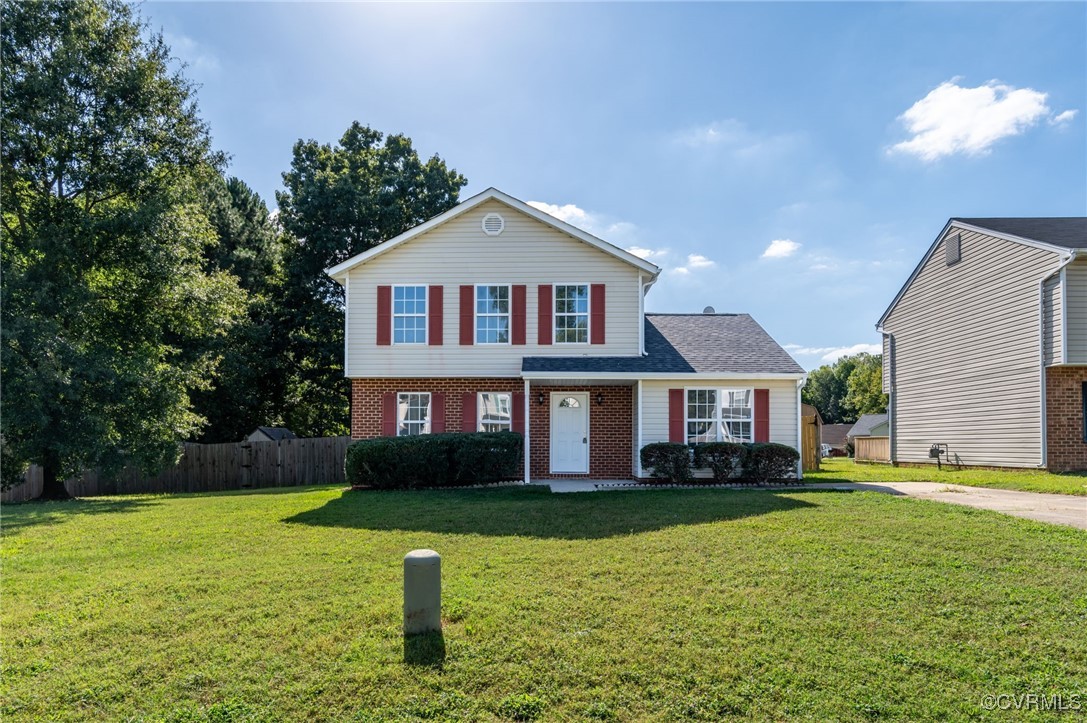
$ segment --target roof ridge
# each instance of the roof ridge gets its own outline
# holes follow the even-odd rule
[[[750,316],[750,314],[743,312],[724,312],[706,313],[696,312],[684,313],[662,312],[650,312],[646,311],[644,316],[671,316],[694,317],[701,317],[724,316],[730,317],[741,316]]]

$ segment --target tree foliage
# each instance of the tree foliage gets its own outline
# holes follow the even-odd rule
[[[408,137],[401,135],[385,135],[355,121],[336,145],[300,140],[294,146],[291,167],[284,175],[285,190],[277,194],[281,224],[294,240],[286,252],[286,284],[282,302],[289,315],[284,321],[290,330],[289,351],[291,363],[290,397],[285,412],[287,425],[300,434],[318,435],[344,433],[348,427],[349,386],[343,375],[344,334],[343,289],[324,270],[401,233],[453,207],[466,180],[436,155],[423,162]]]
[[[205,249],[216,240],[206,216],[202,187],[217,177],[221,157],[212,152],[207,128],[199,118],[190,83],[170,68],[169,50],[160,35],[148,33],[130,6],[116,0],[80,0],[71,2],[3,2],[0,18],[4,80],[2,91],[2,300],[2,436],[7,480],[31,462],[43,465],[47,496],[65,496],[62,478],[96,466],[107,473],[130,461],[150,472],[177,460],[180,440],[193,436],[204,421],[190,407],[190,390],[207,387],[217,359],[206,340],[226,332],[240,309],[242,296],[231,274],[206,268]]]
[[[814,406],[819,410],[824,422],[830,424],[855,422],[861,414],[886,412],[887,396],[882,391],[882,356],[865,353],[843,357],[833,364],[820,367],[812,371],[802,392],[803,401]]]

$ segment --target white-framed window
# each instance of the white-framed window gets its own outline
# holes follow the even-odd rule
[[[554,340],[555,344],[574,343],[583,344],[589,342],[589,286],[584,284],[563,284],[554,286]]]
[[[475,340],[477,344],[510,344],[510,285],[477,285],[475,289]]]
[[[427,286],[393,286],[393,343],[398,344],[427,344]]]
[[[753,442],[753,389],[717,388],[696,388],[686,390],[686,434],[688,444],[719,441],[740,442]]]
[[[510,431],[512,427],[512,395],[508,393],[484,392],[478,395],[477,402],[477,430],[484,432],[491,432]]]
[[[397,393],[397,436],[408,436],[431,433],[431,394],[426,392],[413,392],[411,393]]]

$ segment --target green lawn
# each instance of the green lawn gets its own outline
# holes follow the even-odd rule
[[[981,707],[986,694],[1078,695],[1087,706],[1087,533],[973,509],[871,493],[668,490],[555,496],[540,488],[417,492],[349,492],[325,487],[237,494],[112,498],[4,507],[0,715],[5,720],[52,719],[239,720],[741,720],[964,720],[992,716]],[[401,556],[423,546],[443,553],[445,630],[441,637],[405,647],[401,632]]]
[[[939,470],[934,463],[931,468],[895,467],[885,464],[857,463],[847,458],[826,458],[820,461],[821,469],[817,472],[805,472],[804,479],[809,482],[886,482],[923,481],[983,487],[1075,495],[1087,495],[1087,474],[1079,473],[1057,474],[1042,471],[1028,470],[1015,471],[1005,470],[985,470],[944,466]]]

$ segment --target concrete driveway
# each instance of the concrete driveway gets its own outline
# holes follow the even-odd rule
[[[809,484],[804,486],[811,488],[865,490],[938,501],[990,510],[1044,522],[1066,525],[1087,530],[1087,497],[1055,494],[1050,494],[924,482],[890,482],[886,483]]]

